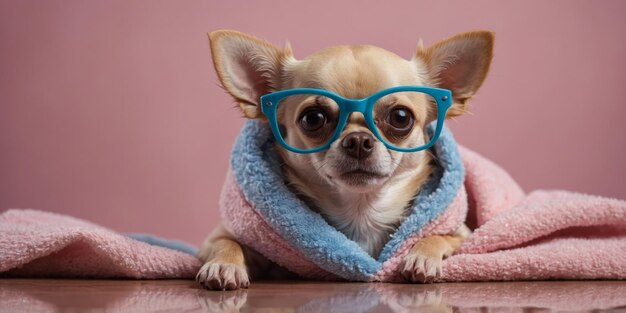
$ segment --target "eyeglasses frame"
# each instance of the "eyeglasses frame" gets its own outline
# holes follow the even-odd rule
[[[397,86],[381,90],[365,98],[359,99],[348,99],[327,90],[315,88],[297,88],[278,91],[266,94],[260,97],[261,109],[262,113],[267,117],[270,127],[275,138],[281,146],[288,150],[296,153],[305,154],[319,152],[328,149],[333,142],[338,139],[352,113],[358,112],[363,115],[367,126],[377,139],[381,141],[386,147],[392,150],[403,152],[414,152],[424,150],[433,146],[439,137],[443,128],[445,117],[448,110],[452,105],[452,91],[445,89],[426,86]],[[421,146],[410,148],[397,147],[390,144],[379,132],[375,124],[373,116],[373,110],[377,101],[385,96],[397,92],[420,92],[429,95],[434,98],[437,104],[437,112],[436,127],[434,133],[429,142]],[[318,95],[327,97],[334,101],[339,107],[339,116],[336,128],[333,134],[327,143],[319,147],[310,149],[303,149],[292,147],[286,143],[280,132],[276,114],[279,103],[287,97],[300,94],[313,95]]]

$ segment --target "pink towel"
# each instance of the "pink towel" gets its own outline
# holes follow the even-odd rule
[[[134,240],[107,229],[82,220],[57,214],[32,210],[17,210],[13,209],[0,214],[0,275],[15,277],[82,277],[156,279],[173,278],[193,278],[201,265],[199,260],[192,255],[161,247],[154,246]]]
[[[525,280],[534,279],[626,279],[626,201],[562,191],[535,191],[518,200],[505,197],[511,192],[503,192],[507,185],[507,179],[500,175],[489,177],[484,174],[495,171],[494,164],[468,149],[461,149],[467,173],[465,183],[470,201],[469,215],[474,217],[478,227],[456,254],[445,261],[443,267],[443,281]]]
[[[497,165],[469,149],[459,147],[466,171],[465,188],[467,195],[468,216],[467,223],[476,229],[455,254],[443,262],[441,281],[485,281],[567,279],[626,279],[626,201],[563,191],[536,191],[526,195],[506,172]],[[376,279],[382,281],[402,281],[398,274],[402,259],[409,247],[405,247],[386,263]],[[431,234],[445,233],[451,230],[445,221],[451,216],[444,214],[426,226]]]

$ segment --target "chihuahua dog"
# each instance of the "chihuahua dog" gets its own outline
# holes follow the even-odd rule
[[[335,46],[318,51],[302,60],[295,59],[288,44],[282,49],[270,43],[237,31],[219,30],[208,34],[215,68],[223,87],[235,99],[245,118],[267,120],[261,112],[259,98],[265,94],[281,90],[305,87],[325,89],[346,98],[361,99],[381,90],[396,86],[429,86],[452,90],[453,104],[447,112],[446,119],[458,116],[466,111],[468,101],[476,92],[484,81],[491,63],[494,37],[492,32],[482,31],[462,33],[425,48],[420,40],[416,54],[409,61],[381,48],[367,45]],[[322,215],[329,224],[360,245],[362,249],[375,258],[396,229],[408,215],[416,196],[429,177],[436,161],[434,155],[427,150],[405,153],[389,149],[377,139],[365,124],[363,115],[352,113],[338,138],[324,151],[307,154],[293,153],[277,145],[281,161],[284,181],[309,207]],[[212,232],[201,247],[198,256],[205,262],[195,279],[204,287],[210,289],[235,289],[248,286],[250,279],[265,277],[270,273],[280,273],[281,269],[237,241],[223,224]],[[453,253],[471,232],[465,224],[455,232],[444,236],[428,236],[416,243],[405,256],[402,277],[409,282],[434,282],[441,273],[442,260]],[[428,142],[426,124],[434,119],[426,114],[428,101],[406,101],[401,108],[394,111],[400,124],[410,120],[410,130],[397,141]],[[313,145],[316,138],[306,134],[307,127],[326,117],[315,111],[312,116],[304,115],[299,123],[281,125],[289,140],[304,146]],[[283,114],[296,114],[302,104],[294,103]]]

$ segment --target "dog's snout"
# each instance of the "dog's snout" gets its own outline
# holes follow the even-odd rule
[[[359,159],[363,159],[369,156],[372,152],[374,148],[374,138],[369,134],[365,132],[354,132],[345,136],[341,143],[342,147],[349,156]]]

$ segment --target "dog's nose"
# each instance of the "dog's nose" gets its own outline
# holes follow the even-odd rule
[[[374,138],[369,134],[365,132],[354,132],[345,136],[341,143],[341,145],[349,156],[353,157],[357,159],[363,159],[369,156],[373,150],[374,146]]]

